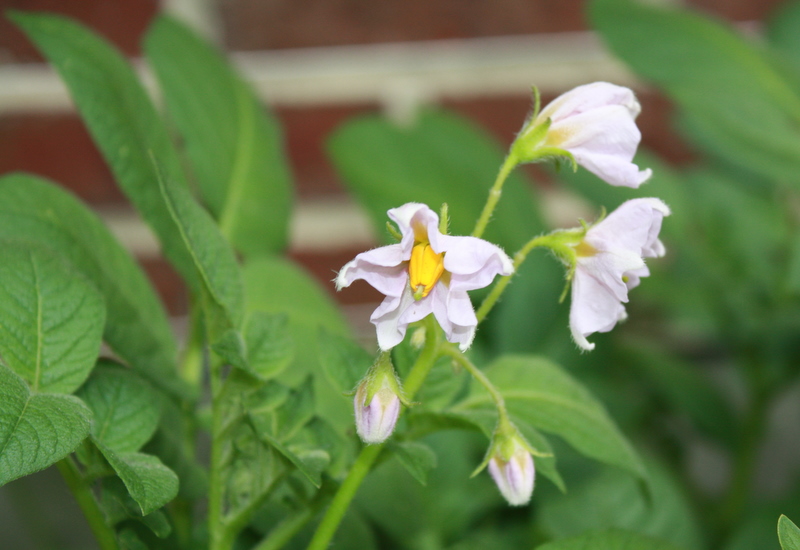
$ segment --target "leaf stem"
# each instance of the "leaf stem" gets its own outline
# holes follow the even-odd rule
[[[527,242],[514,256],[513,264],[515,273],[511,275],[501,277],[481,304],[476,314],[479,323],[484,320],[496,303],[527,256],[533,249],[541,246],[545,246],[550,235],[540,235]]]
[[[116,537],[112,528],[107,524],[90,487],[83,478],[72,458],[68,456],[57,463],[58,468],[67,485],[74,496],[86,518],[101,550],[119,550]]]
[[[495,405],[501,422],[508,421],[508,415],[503,397],[499,390],[495,387],[484,373],[465,356],[462,352],[452,345],[444,345],[442,348],[442,353],[450,357],[456,361],[466,370],[486,389]]]
[[[498,173],[496,180],[491,188],[485,205],[472,233],[473,237],[481,237],[483,234],[489,222],[502,193],[502,188],[508,176],[518,163],[517,157],[513,152],[509,152],[504,161]]]
[[[366,476],[383,449],[384,444],[364,446],[345,479],[335,495],[327,511],[306,550],[325,550],[328,546],[363,480]],[[412,400],[424,381],[439,356],[442,347],[441,336],[441,331],[432,315],[428,315],[424,321],[426,330],[426,341],[423,349],[404,382],[404,391],[408,400]]]

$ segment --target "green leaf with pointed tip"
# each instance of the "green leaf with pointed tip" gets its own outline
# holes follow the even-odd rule
[[[450,215],[450,233],[456,235],[470,235],[480,214],[503,159],[503,153],[497,143],[484,132],[462,117],[443,111],[424,110],[410,126],[400,126],[381,116],[363,116],[347,122],[332,135],[328,143],[329,154],[343,180],[367,209],[377,228],[383,228],[387,220],[386,211],[408,202],[421,202],[438,211],[443,202],[448,204]],[[545,227],[523,176],[517,171],[510,176],[504,186],[503,194],[484,238],[505,248],[510,254]],[[521,126],[525,113],[520,113]]]
[[[234,252],[229,245],[208,213],[194,199],[186,187],[171,179],[159,166],[156,174],[158,188],[167,207],[168,214],[174,222],[187,253],[191,259],[203,289],[202,293],[209,308],[208,313],[211,317],[208,321],[213,340],[214,333],[228,328],[236,328],[240,325],[244,311],[244,301],[241,277]],[[152,161],[158,164],[158,160],[153,156]]]
[[[99,352],[105,317],[105,309],[102,298],[91,284],[77,273],[52,250],[15,241],[0,241],[3,260],[0,264],[0,353],[6,365],[26,380],[34,392],[71,393],[83,383],[93,367]]]
[[[115,365],[109,361],[101,361],[87,382],[77,394],[92,410],[94,417],[92,428],[92,436],[103,445],[117,453],[137,452],[152,436],[157,428],[161,414],[161,406],[160,397],[147,382],[129,370]]]
[[[153,105],[127,60],[107,42],[78,23],[58,15],[12,12],[9,16],[24,32],[59,73],[66,85],[89,131],[122,189],[159,238],[165,254],[191,286],[197,288],[198,281],[178,227],[170,215],[158,187],[159,176],[151,157],[157,158],[167,179],[184,188],[186,184],[180,161],[167,132]]]
[[[331,333],[322,326],[319,331],[318,340],[319,360],[328,379],[337,390],[344,394],[353,392],[361,379],[363,378],[374,361],[373,357],[354,341],[346,337]]]
[[[584,455],[624,469],[647,481],[647,474],[638,455],[599,402],[586,389],[564,370],[547,360],[537,356],[509,355],[500,358],[490,365],[485,373],[503,396],[509,411],[514,416],[540,430],[558,435]],[[474,382],[471,396],[454,408],[455,412],[483,407],[491,403],[491,399],[481,386]]]
[[[173,499],[178,493],[179,482],[176,474],[162,463],[159,458],[152,455],[136,452],[116,453],[97,440],[93,438],[95,444],[125,485],[130,495],[139,506],[143,515],[147,515],[160,508]]]
[[[107,522],[111,525],[116,525],[125,520],[132,519],[142,523],[146,526],[159,538],[165,538],[171,533],[172,528],[166,516],[162,510],[157,510],[147,515],[143,516],[138,505],[130,496],[122,481],[118,477],[110,476],[102,480],[101,503]]]
[[[189,396],[188,386],[178,377],[176,365],[177,350],[166,314],[152,287],[140,267],[112,235],[97,216],[70,194],[51,182],[35,176],[19,173],[0,177],[0,238],[21,239],[53,248],[68,258],[74,267],[92,282],[104,297],[107,313],[104,340],[118,355],[157,386],[175,395]]]
[[[259,428],[258,422],[253,422],[254,428],[258,436],[264,444],[272,447],[291,462],[313,485],[319,488],[321,485],[321,473],[330,460],[328,459],[323,461],[321,455],[315,455],[307,456],[305,460],[293,452],[277,438],[273,436],[268,432]]]
[[[800,530],[786,515],[781,515],[778,522],[778,534],[782,550],[800,550]]]
[[[637,74],[661,87],[681,107],[684,121],[699,145],[737,166],[796,184],[800,184],[800,142],[797,124],[800,119],[800,97],[777,67],[771,54],[724,24],[688,10],[629,0],[593,0],[589,13],[593,23],[614,52],[630,65]]]
[[[0,364],[0,486],[10,481],[46,468],[72,452],[89,434],[92,414],[89,408],[76,396],[57,394],[32,394],[24,380],[7,368]]]
[[[246,345],[247,370],[262,380],[268,380],[278,375],[286,369],[294,358],[295,348],[288,326],[288,317],[284,314],[269,314],[264,312],[254,311],[247,316],[244,327],[244,341]]]
[[[390,448],[398,460],[409,473],[423,486],[427,485],[428,473],[431,469],[435,468],[437,464],[437,456],[431,447],[420,442],[410,441],[404,441],[402,442],[390,442]]]
[[[181,134],[205,203],[219,222],[222,231],[237,250],[249,255],[281,251],[286,247],[292,198],[290,170],[282,150],[282,139],[278,123],[220,53],[175,19],[163,16],[157,18],[145,37],[144,46],[149,61],[154,69],[164,96],[169,113]]]
[[[593,550],[597,549],[610,550],[682,550],[667,542],[634,532],[620,529],[610,529],[608,530],[590,532],[566,539],[557,540],[538,547],[535,550]]]

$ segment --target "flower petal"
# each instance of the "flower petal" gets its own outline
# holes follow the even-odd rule
[[[376,327],[377,338],[380,349],[386,351],[392,348],[401,342],[405,336],[408,324],[400,321],[400,317],[409,304],[413,303],[414,299],[409,287],[406,285],[407,290],[403,292],[400,297],[388,296],[371,315],[370,320]]]
[[[595,332],[606,332],[612,329],[618,321],[626,318],[625,309],[615,295],[603,284],[590,274],[577,269],[572,282],[572,289],[570,315],[570,327],[573,338],[577,345],[585,350],[594,350],[594,344],[589,343],[585,337]]]
[[[407,253],[409,258],[414,243],[415,234],[424,231],[425,235],[416,234],[417,240],[421,241],[428,240],[427,232],[432,228],[437,232],[439,220],[438,215],[426,205],[421,203],[407,203],[402,206],[388,211],[388,216],[397,223],[403,238],[401,244],[403,248]]]
[[[449,342],[458,343],[461,351],[465,351],[470,347],[475,335],[478,322],[470,299],[467,293],[464,291],[455,290],[451,288],[449,292],[447,303],[447,314],[452,326],[447,338]]]
[[[473,237],[460,237],[438,234],[431,242],[432,248],[438,252],[445,252],[444,261],[444,269],[452,274],[450,288],[456,290],[473,290],[486,287],[491,283],[496,275],[510,275],[514,272],[513,261],[497,246],[481,239]]]
[[[348,286],[357,279],[362,279],[382,293],[388,296],[400,296],[404,286],[408,286],[408,274],[404,262],[402,245],[396,244],[375,249],[358,254],[355,259],[345,265],[340,271],[335,281],[337,290]]]
[[[664,248],[658,239],[658,235],[664,216],[669,215],[670,210],[661,200],[654,198],[641,198],[627,201],[621,205],[603,220],[588,230],[587,235],[587,242],[599,250],[608,250],[612,248],[622,248],[644,257],[654,257],[663,255]]]
[[[542,122],[548,118],[554,123],[572,116],[607,105],[623,105],[631,118],[635,118],[639,113],[641,108],[631,89],[606,82],[596,82],[577,87],[559,96],[545,107],[540,113],[536,120]]]

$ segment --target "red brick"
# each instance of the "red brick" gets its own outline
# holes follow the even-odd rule
[[[15,171],[27,171],[52,179],[73,191],[85,201],[95,204],[120,204],[126,201],[115,184],[113,177],[77,114],[20,114],[0,116],[0,174]]]
[[[271,49],[473,37],[582,30],[586,28],[582,0],[563,0],[559,1],[499,0],[488,2],[477,0],[387,0],[376,2],[349,0],[330,0],[323,2],[311,0],[231,0],[221,4],[227,47],[237,50]]]
[[[109,40],[129,56],[139,55],[140,51],[139,45],[142,34],[153,17],[158,11],[159,1],[153,0],[0,0],[0,13],[5,13],[9,10],[58,13],[80,21]],[[34,46],[29,42],[22,32],[5,17],[0,17],[0,62],[22,62],[41,61],[41,57]]]

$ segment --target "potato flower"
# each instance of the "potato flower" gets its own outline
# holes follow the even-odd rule
[[[378,344],[382,350],[390,349],[402,341],[409,324],[422,319],[432,312],[444,331],[448,341],[458,344],[462,352],[471,345],[478,323],[467,291],[487,287],[497,275],[510,275],[513,271],[513,262],[499,247],[481,239],[467,236],[452,236],[440,233],[438,215],[424,204],[409,203],[388,211],[388,215],[397,225],[401,234],[401,242],[361,253],[341,269],[335,281],[338,290],[361,278],[387,296],[369,319],[377,328]]]
[[[651,169],[640,170],[632,161],[641,138],[641,134],[634,121],[642,108],[630,89],[605,82],[596,82],[578,87],[561,95],[527,121],[512,147],[512,151],[521,162],[532,162],[549,157],[565,156],[612,185],[636,188],[652,175]]]
[[[643,258],[664,256],[665,249],[658,237],[663,218],[671,213],[669,208],[658,198],[640,198],[627,201],[601,221],[587,230],[583,239],[575,245],[576,260],[572,282],[570,318],[570,327],[573,338],[577,345],[586,350],[594,349],[594,345],[588,342],[586,337],[595,332],[608,332],[619,322],[627,317],[623,303],[628,301],[628,290],[638,285],[641,277],[650,275]]]

